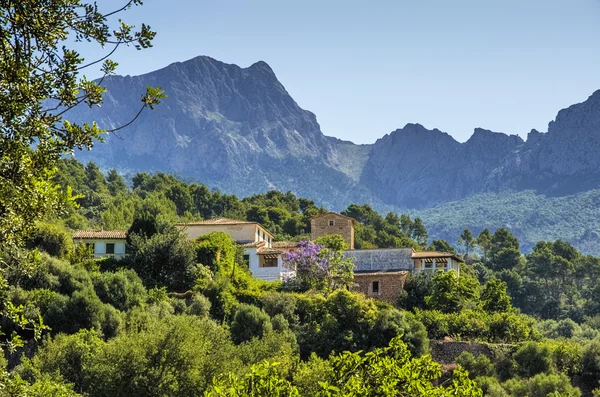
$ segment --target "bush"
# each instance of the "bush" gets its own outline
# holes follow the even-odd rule
[[[26,244],[27,248],[32,249],[37,248],[55,257],[64,258],[68,256],[73,249],[73,236],[65,229],[56,224],[38,223],[34,229],[29,234],[26,239]]]
[[[582,370],[583,374],[589,377],[597,379],[600,378],[600,342],[595,341],[588,344],[585,348],[583,352],[582,365]]]
[[[298,388],[301,396],[315,396],[321,389],[318,382],[330,382],[334,377],[333,369],[329,361],[321,358],[313,353],[307,361],[301,361],[297,368],[292,372],[293,379],[292,383]]]
[[[507,393],[496,378],[492,377],[478,377],[474,380],[482,390],[484,396],[489,397],[510,397]]]
[[[174,291],[186,291],[193,287],[194,282],[193,275],[193,269],[195,265],[195,255],[194,246],[176,227],[167,227],[166,231],[157,233],[148,238],[134,234],[131,238],[130,254],[127,258],[128,263],[137,273],[147,287],[165,286]]]
[[[234,270],[237,247],[228,234],[221,232],[213,232],[206,235],[200,236],[195,242],[196,262],[208,267],[214,273],[220,272],[224,274],[230,275]]]
[[[210,312],[211,306],[210,300],[206,297],[200,294],[195,294],[192,298],[190,305],[187,308],[186,313],[192,315],[203,317],[208,317]]]
[[[512,396],[517,397],[545,397],[553,395],[557,395],[575,397],[580,397],[581,393],[579,389],[572,386],[568,377],[564,374],[549,374],[541,373],[529,379],[518,381],[516,380],[510,381],[505,384],[507,389],[510,391]]]
[[[404,343],[408,346],[409,350],[413,356],[419,357],[427,353],[429,349],[429,341],[426,330],[423,324],[418,321],[408,313],[403,313],[393,308],[387,309],[379,310],[372,328],[370,332],[371,337],[370,342],[370,347],[382,347],[387,346],[394,337],[401,335]]]
[[[261,302],[263,310],[272,317],[281,314],[288,322],[293,329],[298,324],[299,320],[296,310],[297,306],[297,300],[294,294],[277,292],[270,292],[272,293],[264,294],[261,298]]]
[[[517,370],[520,375],[524,377],[532,377],[538,374],[548,372],[552,367],[552,355],[548,346],[534,342],[527,342],[520,347],[516,352],[513,357],[517,364]]]
[[[473,379],[480,377],[491,377],[495,376],[495,368],[490,359],[484,354],[479,354],[476,358],[471,352],[463,351],[456,359],[456,363],[460,365],[469,372],[469,376]]]
[[[231,330],[232,340],[237,344],[244,342],[249,341],[256,337],[262,337],[273,330],[269,315],[257,307],[245,304],[241,304],[235,313],[231,326]]]
[[[580,344],[570,341],[562,341],[557,344],[553,344],[552,353],[553,362],[557,370],[571,376],[578,375],[582,372],[583,350]]]
[[[398,306],[406,310],[412,311],[416,309],[426,309],[425,297],[431,294],[431,291],[433,287],[432,275],[427,272],[420,272],[416,273],[410,273],[405,282],[404,287],[400,292],[400,297],[398,302]]]
[[[122,269],[115,272],[106,272],[93,275],[93,282],[96,293],[103,302],[113,305],[117,309],[124,311],[128,310],[143,303],[147,300],[147,291],[138,275],[132,269]]]

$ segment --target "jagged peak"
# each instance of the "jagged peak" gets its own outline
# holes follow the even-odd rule
[[[268,72],[270,74],[275,74],[273,70],[270,66],[269,64],[264,61],[261,60],[254,63],[246,69],[255,70],[259,70]]]
[[[519,136],[515,134],[506,134],[502,132],[498,132],[487,129],[481,128],[474,128],[474,132],[472,135],[465,143],[473,142],[478,141],[487,141],[493,139],[504,139],[517,141],[514,143],[524,143],[523,139]]]

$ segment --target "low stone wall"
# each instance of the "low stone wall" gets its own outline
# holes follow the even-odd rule
[[[431,354],[434,361],[444,364],[448,364],[455,363],[456,359],[462,352],[467,351],[476,356],[483,354],[494,360],[496,354],[497,348],[502,347],[511,349],[513,345],[492,345],[484,343],[457,341],[444,341],[432,340],[430,343]]]

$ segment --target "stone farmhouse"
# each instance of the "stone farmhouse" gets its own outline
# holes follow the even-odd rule
[[[392,303],[396,302],[409,272],[434,272],[438,270],[453,270],[460,274],[460,267],[463,261],[460,257],[450,253],[426,251],[418,252],[411,248],[354,250],[354,230],[357,220],[332,212],[328,212],[311,218],[311,237],[313,241],[322,236],[338,234],[342,236],[349,248],[343,255],[354,260],[355,267],[354,271],[355,289],[371,297]],[[175,224],[190,239],[196,239],[201,236],[214,232],[222,232],[227,234],[243,248],[244,259],[254,277],[268,281],[281,280],[295,276],[295,269],[287,268],[284,259],[286,253],[298,249],[299,242],[275,242],[272,234],[259,223],[222,218]],[[125,255],[126,231],[77,231],[74,236],[75,242],[82,242],[94,246],[94,258],[111,257],[119,258]]]

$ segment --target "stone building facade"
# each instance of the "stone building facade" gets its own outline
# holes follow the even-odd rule
[[[351,251],[354,249],[354,226],[356,222],[354,219],[332,212],[328,212],[311,218],[311,240],[313,241],[322,236],[333,235],[341,235]]]
[[[396,305],[405,281],[409,273],[413,268],[413,261],[412,257],[413,251],[411,248],[402,248],[400,249],[348,250],[343,253],[346,258],[352,258],[354,263],[354,278],[355,284],[354,289],[370,297],[377,299]]]
[[[397,304],[400,292],[403,288],[409,272],[407,271],[393,271],[391,272],[380,272],[364,273],[358,272],[354,274],[354,280],[355,284],[353,290],[363,293],[365,296],[384,301],[393,305]]]

